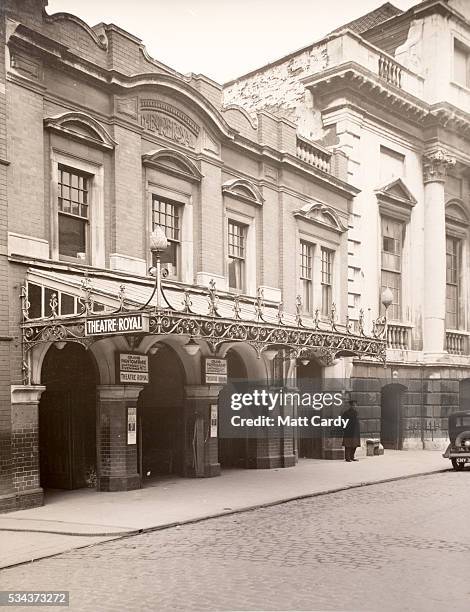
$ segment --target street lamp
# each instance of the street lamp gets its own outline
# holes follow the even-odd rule
[[[381,298],[381,302],[385,310],[383,318],[384,328],[384,337],[387,342],[387,333],[388,329],[387,322],[388,324],[387,312],[389,308],[393,302],[393,293],[389,287],[387,287],[382,291]]]
[[[389,287],[386,287],[383,291],[381,295],[381,302],[385,309],[386,312],[387,310],[393,302],[393,293]]]
[[[145,308],[151,301],[156,292],[157,296],[157,303],[156,308],[161,309],[161,254],[168,248],[168,241],[164,232],[161,226],[156,226],[150,235],[150,250],[152,254],[152,257],[155,261],[155,265],[148,269],[150,273],[155,276],[155,285],[151,296],[143,308]]]
[[[193,337],[191,337],[188,341],[183,347],[187,354],[191,356],[195,356],[198,353],[200,349],[199,344],[195,341]]]

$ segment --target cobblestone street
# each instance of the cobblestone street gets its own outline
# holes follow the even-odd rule
[[[71,609],[84,611],[171,610],[278,610],[439,611],[447,609],[457,612],[470,609],[470,531],[467,526],[470,501],[470,470],[460,473],[448,472],[341,492],[128,538],[79,550],[0,572],[1,590],[70,590]]]

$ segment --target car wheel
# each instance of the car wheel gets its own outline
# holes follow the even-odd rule
[[[452,465],[454,470],[459,471],[463,470],[465,466],[465,463],[459,463],[458,464],[457,459],[453,458],[451,459]]]

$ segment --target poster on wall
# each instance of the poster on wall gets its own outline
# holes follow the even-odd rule
[[[216,403],[215,405],[211,405],[210,420],[210,438],[214,438],[218,436],[218,406]]]
[[[227,360],[218,358],[205,358],[205,384],[227,384]]]
[[[136,439],[137,435],[136,431],[137,417],[136,419],[137,413],[137,407],[128,407],[127,412],[127,444],[132,445],[136,444]]]
[[[120,383],[129,384],[145,384],[149,382],[148,356],[132,353],[119,353],[118,358],[118,377]]]

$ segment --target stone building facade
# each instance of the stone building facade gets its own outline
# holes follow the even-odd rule
[[[377,333],[368,338],[363,328],[355,333],[347,323],[348,222],[358,190],[347,179],[346,154],[340,145],[333,150],[298,135],[296,123],[265,110],[253,112],[222,102],[222,87],[202,75],[184,76],[151,58],[139,39],[111,23],[90,27],[73,14],[47,14],[47,0],[5,1],[0,8],[0,258],[2,285],[0,309],[0,510],[8,510],[41,504],[44,487],[65,488],[96,486],[100,491],[136,489],[149,477],[161,473],[205,477],[218,475],[225,465],[261,468],[294,466],[299,452],[295,438],[219,441],[214,431],[220,382],[206,365],[226,367],[228,377],[266,381],[293,378],[301,360],[304,376],[347,376],[354,355],[373,361],[383,356],[384,345]],[[329,440],[317,452],[331,458],[342,456],[337,441]],[[158,252],[158,227],[167,236],[167,249]],[[298,298],[297,271],[303,267],[303,302]]]
[[[347,157],[348,181],[360,189],[348,219],[348,307],[350,320],[357,320],[362,303],[370,306],[372,318],[383,312],[380,299],[385,287],[391,289],[394,299],[388,310],[387,368],[356,361],[351,374],[366,435],[380,436],[387,448],[437,448],[446,444],[447,415],[461,406],[468,408],[470,382],[469,311],[470,133],[470,4],[465,0],[424,0],[405,12],[387,3],[359,19],[341,27],[315,43],[224,85],[224,103],[243,105],[249,114],[267,110],[298,125],[298,154],[321,165],[303,138],[313,140],[329,152],[342,151]]]

